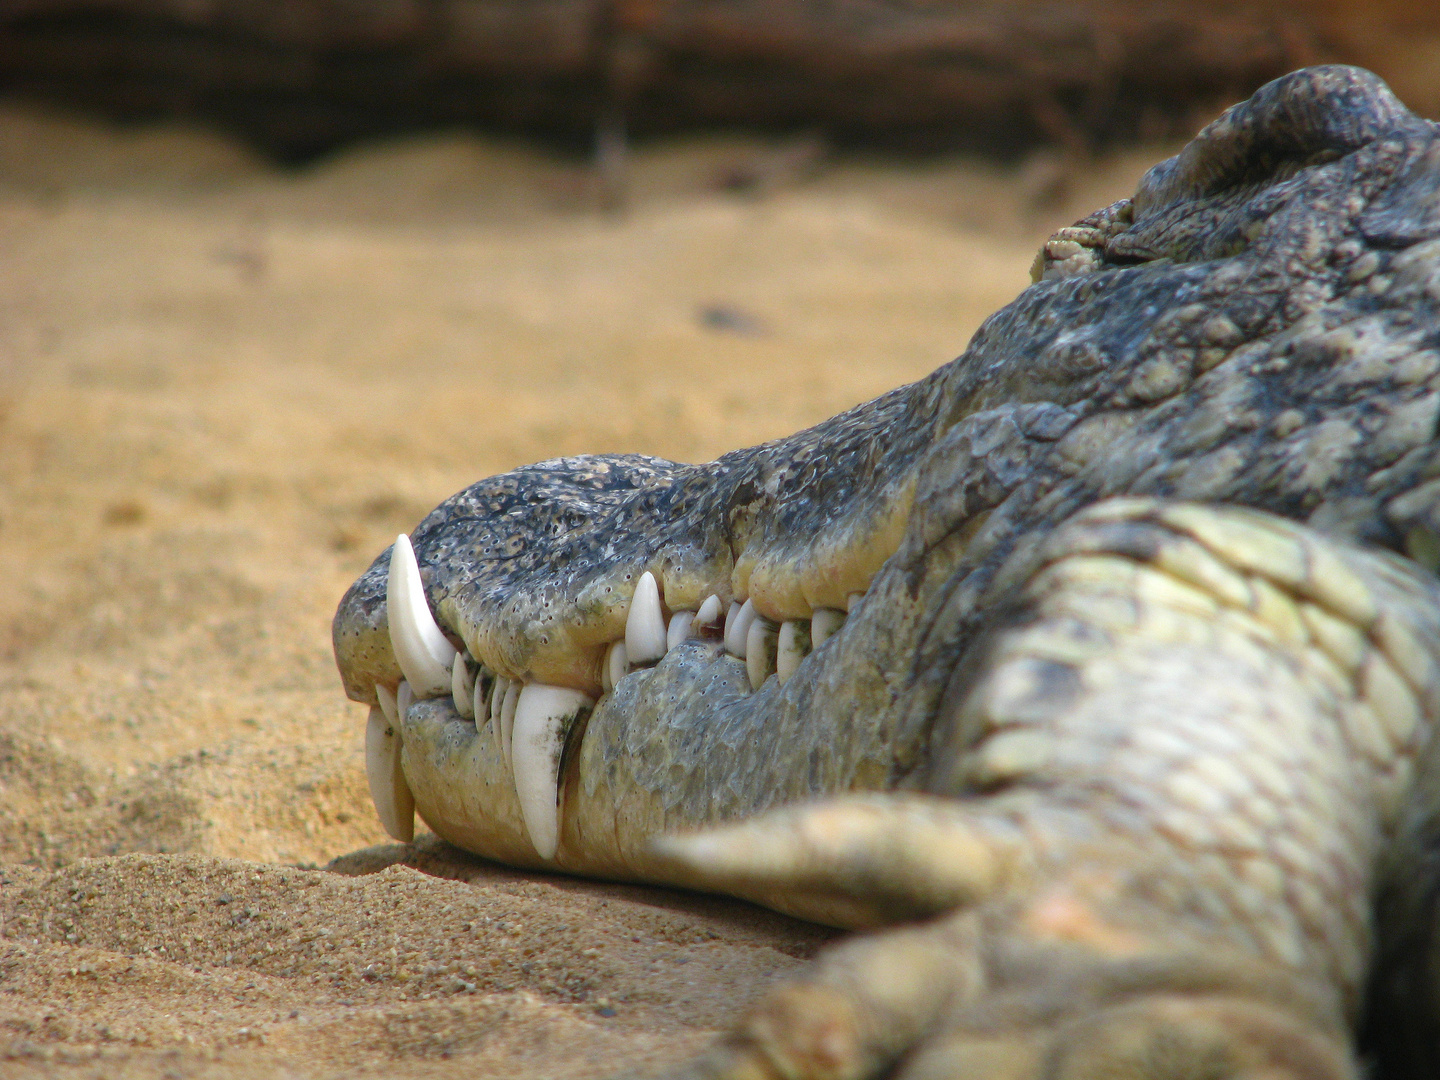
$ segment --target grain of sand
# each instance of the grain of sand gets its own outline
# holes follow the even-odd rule
[[[797,970],[831,933],[724,899],[516,872],[465,856],[423,833],[414,845],[387,844],[368,801],[362,763],[363,708],[342,698],[328,640],[329,617],[348,583],[437,502],[479,477],[543,458],[586,451],[636,451],[692,461],[795,430],[928,371],[958,353],[982,318],[1018,292],[1044,233],[1128,191],[1152,152],[1094,164],[1037,159],[1014,170],[963,160],[902,164],[845,160],[788,176],[792,148],[736,139],[691,139],[638,152],[627,213],[601,215],[584,165],[456,134],[361,148],[297,173],[280,173],[220,137],[178,128],[112,130],[69,117],[8,107],[0,113],[0,553],[10,584],[0,592],[0,1075],[7,1077],[585,1077],[672,1061],[700,1047],[772,982]],[[765,176],[764,194],[724,190],[736,177]]]

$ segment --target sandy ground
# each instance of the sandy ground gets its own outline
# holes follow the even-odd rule
[[[706,897],[518,873],[467,857],[423,834],[413,846],[388,845],[369,804],[361,761],[364,709],[343,699],[331,658],[328,621],[345,587],[389,541],[446,496],[483,475],[565,452],[638,451],[694,461],[796,429],[928,371],[957,353],[981,319],[1019,291],[1044,233],[1126,193],[1157,150],[1097,164],[1036,159],[1012,170],[964,160],[901,164],[843,160],[797,171],[798,148],[710,138],[639,151],[628,213],[601,215],[587,169],[528,150],[450,135],[355,150],[301,174],[279,174],[222,138],[175,128],[118,132],[63,117],[3,108],[0,112],[0,560],[8,579],[0,604],[0,1076],[601,1076],[626,1066],[650,1068],[696,1050],[771,982],[796,970],[831,934],[742,904]],[[763,191],[725,190],[749,176]]]

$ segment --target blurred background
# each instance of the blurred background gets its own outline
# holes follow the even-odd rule
[[[1040,141],[1081,147],[1187,131],[1199,114],[1297,66],[1336,59],[1372,67],[1422,113],[1440,104],[1440,8],[1413,0],[786,0],[11,0],[0,8],[0,87],[9,93],[74,104],[116,117],[194,116],[236,132],[279,159],[302,160],[358,138],[455,123],[575,142],[610,123],[642,136],[724,126],[774,130],[814,129],[837,142],[912,148],[972,147],[1010,153]]]

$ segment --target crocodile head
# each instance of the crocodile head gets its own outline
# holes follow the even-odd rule
[[[345,595],[333,622],[335,652],[348,697],[372,706],[367,754],[376,801],[393,836],[410,838],[413,807],[438,835],[468,850],[513,864],[617,878],[690,884],[691,872],[650,843],[660,833],[732,820],[819,795],[909,788],[954,795],[995,790],[1007,781],[1003,754],[955,765],[953,701],[975,678],[974,643],[1053,554],[1052,535],[1088,508],[1119,496],[1249,507],[1435,566],[1440,463],[1435,442],[1440,372],[1440,137],[1367,72],[1335,65],[1301,71],[1265,86],[1144,177],[1135,195],[1056,233],[1037,258],[1033,284],[980,328],[963,354],[925,378],[790,437],[693,465],[634,455],[564,457],[481,481],[444,502],[379,558]],[[841,923],[863,920],[822,898],[760,884],[735,890],[792,912]]]

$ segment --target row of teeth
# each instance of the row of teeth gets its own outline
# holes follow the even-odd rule
[[[366,768],[371,795],[383,825],[392,837],[406,842],[413,838],[413,798],[400,767],[400,721],[413,700],[452,695],[456,712],[480,726],[495,724],[530,839],[541,858],[554,858],[559,836],[559,764],[566,731],[595,705],[595,699],[579,690],[533,682],[519,682],[497,675],[451,645],[430,612],[409,536],[401,534],[394,545],[387,584],[387,607],[392,650],[404,677],[395,693],[377,683],[378,708],[372,709],[366,737]],[[758,614],[750,600],[731,603],[722,618],[722,600],[711,594],[696,611],[677,610],[666,623],[654,574],[645,571],[638,582],[627,614],[625,637],[609,645],[601,669],[602,690],[608,694],[629,671],[654,664],[689,637],[721,637],[728,653],[745,660],[750,685],[757,690],[772,673],[783,685],[807,655],[840,629],[847,613],[827,608],[818,609],[809,620],[772,621]],[[850,596],[851,607],[863,595]]]
[[[631,669],[656,663],[669,651],[690,637],[721,637],[727,652],[745,661],[751,688],[757,690],[772,673],[782,686],[793,675],[802,660],[842,626],[847,612],[826,608],[818,609],[809,620],[786,620],[778,623],[758,614],[752,601],[732,602],[726,610],[717,594],[709,596],[697,611],[677,610],[666,624],[655,577],[648,571],[641,575],[627,615],[626,636],[609,646],[601,672],[602,689],[607,693]],[[852,595],[852,604],[863,594]]]

